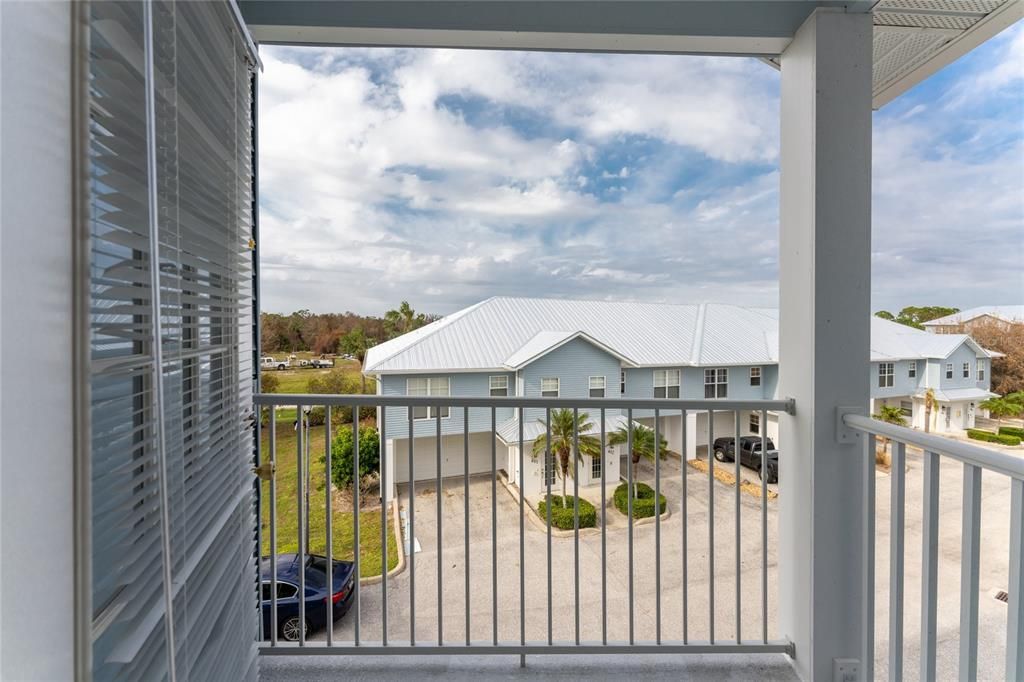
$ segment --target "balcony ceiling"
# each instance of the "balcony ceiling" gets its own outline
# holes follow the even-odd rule
[[[849,2],[798,0],[736,0],[732,2],[619,0],[498,0],[486,2],[439,0],[396,0],[320,2],[303,0],[240,0],[239,7],[256,41],[267,43],[362,46],[403,46],[738,55],[757,55],[777,68],[779,56],[808,15],[817,7],[840,7],[874,14],[874,42],[873,105],[878,108],[1024,16],[1023,0],[853,0]]]

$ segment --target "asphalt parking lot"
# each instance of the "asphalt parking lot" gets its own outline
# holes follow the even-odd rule
[[[463,479],[445,480],[441,500],[441,540],[437,535],[437,498],[433,484],[416,486],[415,535],[421,550],[415,554],[415,631],[417,643],[437,643],[439,610],[444,643],[460,643],[466,640],[466,562]],[[687,636],[692,640],[707,640],[711,632],[710,603],[713,589],[715,638],[719,640],[736,640],[735,487],[714,483],[714,588],[711,584],[707,474],[687,467]],[[999,475],[983,475],[982,512],[979,679],[1003,678],[1007,606],[992,595],[1008,583],[1009,482]],[[942,678],[955,677],[958,665],[962,465],[946,460],[941,465],[940,496],[938,667]],[[491,526],[491,482],[484,476],[470,479],[469,630],[472,642],[489,643],[493,636]],[[682,474],[678,460],[664,461],[661,484],[672,514],[661,522],[661,636],[665,641],[682,638]],[[918,679],[921,550],[922,466],[920,453],[910,449],[908,456],[906,510],[904,678]],[[499,483],[497,487],[497,638],[502,641],[518,641],[520,635],[519,510],[513,496]],[[740,494],[740,623],[742,639],[759,639],[762,623],[760,498]],[[607,639],[629,639],[629,569],[626,519],[609,504],[607,533]],[[876,677],[887,676],[889,605],[890,474],[877,473],[876,624]],[[656,639],[655,524],[647,523],[634,526],[633,599],[634,637],[637,642]],[[549,610],[547,600],[547,538],[542,526],[526,520],[525,527],[526,640],[547,641]],[[597,642],[602,638],[601,565],[601,533],[591,530],[580,534],[580,640]],[[552,578],[551,635],[554,642],[575,640],[573,537],[552,537]],[[410,639],[410,561],[405,570],[388,581],[388,637],[392,642]],[[777,500],[768,501],[768,601],[767,626],[769,639],[779,639],[777,608]],[[364,641],[381,640],[381,585],[367,585],[361,590],[361,635]],[[352,640],[352,613],[336,624],[335,639]],[[438,606],[438,550],[441,555],[441,610]],[[401,508],[408,510],[408,489],[401,491]],[[645,469],[638,478],[650,482],[650,471]],[[744,478],[756,481],[756,476],[743,469]]]

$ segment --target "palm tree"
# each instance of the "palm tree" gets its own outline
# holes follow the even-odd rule
[[[925,407],[925,432],[929,434],[932,414],[937,406],[937,400],[933,389],[929,388],[926,392],[924,401]]]
[[[880,412],[871,416],[875,419],[888,423],[900,426],[906,426],[906,421],[902,411],[899,407],[884,405],[880,405]],[[890,440],[882,435],[881,439],[883,452],[884,454]]]
[[[1012,394],[1004,397],[990,398],[978,404],[979,406],[988,411],[991,416],[996,418],[997,422],[1001,424],[1003,417],[1016,417],[1024,413],[1024,404],[1016,402],[1011,397]]]
[[[582,456],[587,455],[591,457],[601,456],[600,440],[590,435],[584,435],[593,430],[593,424],[588,421],[589,417],[587,413],[574,414],[573,409],[565,408],[550,411],[550,424],[542,419],[538,420],[545,425],[545,432],[534,441],[532,455],[534,459],[548,452],[548,433],[550,433],[550,451],[558,463],[557,471],[562,475],[562,507],[567,509],[566,494],[566,480],[569,474],[570,463],[573,451],[576,450],[576,459],[582,462]],[[578,438],[578,449],[575,449],[575,442]]]
[[[636,466],[642,457],[654,462],[655,454],[655,435],[653,429],[637,423],[622,426],[610,434],[609,443],[613,445],[629,444],[631,438],[632,451],[631,456],[631,465],[633,472],[633,494],[635,498],[638,493]],[[658,449],[658,453],[661,458],[667,457],[667,440],[662,437]]]

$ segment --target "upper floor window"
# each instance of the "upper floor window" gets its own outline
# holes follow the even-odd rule
[[[508,397],[509,380],[508,376],[498,375],[500,376],[489,376],[489,392],[492,397]]]
[[[916,378],[917,374],[917,362],[911,361],[908,366],[908,378]]]
[[[761,386],[761,377],[762,371],[761,367],[751,367],[749,372],[750,382],[750,386]]]
[[[626,378],[625,371],[621,369],[620,374],[620,394],[626,394]]]
[[[704,369],[704,396],[706,399],[715,398],[727,398],[728,374],[728,368]]]
[[[947,379],[952,379],[953,377],[953,364],[951,363],[947,363],[946,366],[945,374]]]
[[[879,363],[879,368],[878,387],[892,387],[894,384],[894,363],[888,362]]]
[[[601,398],[605,397],[606,381],[606,376],[591,376],[589,379],[589,397],[594,398]]]
[[[653,396],[656,398],[679,398],[680,392],[680,370],[676,369],[672,370],[655,370],[653,374],[654,384],[654,391]]]
[[[542,397],[559,397],[560,381],[558,377],[545,377],[541,379],[541,393]]]
[[[416,377],[407,379],[407,396],[450,396],[450,379],[446,377]],[[413,419],[445,418],[450,417],[450,407],[432,407],[420,406],[413,408]]]
[[[962,374],[963,378],[970,378],[970,362],[964,362],[962,366]]]
[[[977,381],[984,381],[985,377],[985,365],[984,360],[977,360]]]
[[[760,415],[755,412],[750,412],[749,428],[750,432],[756,434],[760,434]]]

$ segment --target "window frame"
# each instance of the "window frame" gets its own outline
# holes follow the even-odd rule
[[[953,367],[953,363],[946,363],[945,373],[946,379],[952,379],[954,371]]]
[[[878,379],[878,388],[890,388],[894,386],[895,368],[895,362],[879,362]]]
[[[623,370],[620,370],[620,395],[624,395],[626,392],[626,376],[624,368]]]
[[[760,414],[756,412],[751,412],[748,427],[751,432],[758,435],[761,435],[760,426]]]
[[[717,367],[719,368],[704,368],[704,399],[728,399],[728,381],[729,373],[728,368]],[[713,395],[708,395],[710,388]]]
[[[556,398],[560,397],[560,377],[540,377],[540,393],[541,397]],[[544,387],[545,381],[555,381],[555,386],[554,395],[546,395],[547,393],[551,393],[550,389],[546,390]]]
[[[550,486],[556,485],[557,481],[556,456],[554,452],[550,452],[545,455],[545,463],[542,469],[542,485],[545,490]]]
[[[677,368],[675,369],[656,369],[652,371],[653,389],[652,397],[660,399],[679,399],[681,390],[681,370]],[[670,377],[674,376],[675,383],[670,383]],[[658,395],[658,389],[662,389],[662,395]],[[659,387],[659,376],[660,375],[661,384]],[[673,387],[676,391],[672,391]]]
[[[591,476],[591,480],[600,480],[603,468],[603,452],[602,454],[591,456],[591,467],[590,472]]]
[[[443,376],[428,376],[424,377],[406,377],[406,396],[424,396],[451,397],[451,377]],[[410,407],[413,413],[413,421],[426,421],[437,419],[439,413],[441,419],[449,419],[451,415],[450,407],[444,407],[440,408],[429,406],[431,407]],[[426,394],[410,392],[410,385],[412,381],[426,381]],[[446,388],[447,392],[443,394],[433,392],[433,382],[443,380],[446,382]],[[422,409],[426,412],[424,416],[417,416]]]
[[[983,359],[978,359],[976,366],[976,373],[977,381],[985,381],[985,373],[986,367]]]
[[[904,416],[912,418],[913,416],[913,401],[906,401],[900,400],[900,408],[901,412]]]
[[[588,394],[590,398],[602,398],[606,397],[607,383],[607,377],[602,375],[594,375],[588,377]],[[594,379],[599,379],[601,384],[600,388],[596,388],[594,385]],[[600,395],[595,395],[594,392],[600,390]]]
[[[908,378],[917,378],[917,361],[911,361],[908,366]]]
[[[509,397],[509,377],[506,375],[492,375],[488,377],[489,393],[490,397]],[[504,382],[504,387],[495,387],[495,380],[500,380]],[[505,391],[502,393],[495,393],[495,391]]]
[[[962,378],[970,378],[971,374],[970,369],[970,363],[965,361],[962,365]]]
[[[749,376],[750,386],[754,386],[759,387],[762,385],[762,376],[763,374],[762,369],[759,365],[755,367],[750,367],[749,372]]]

